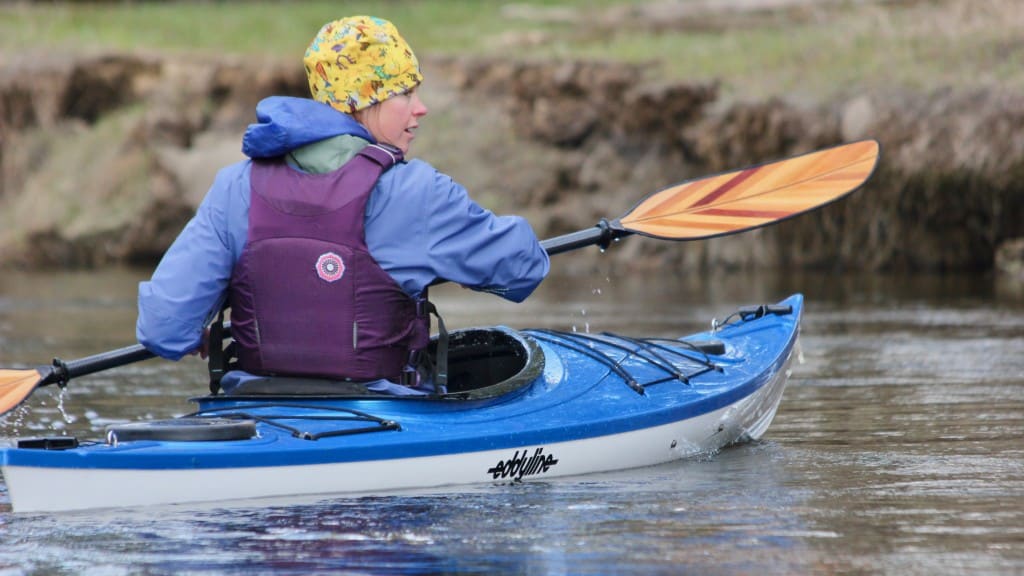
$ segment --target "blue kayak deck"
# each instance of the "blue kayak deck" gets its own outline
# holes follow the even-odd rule
[[[635,340],[609,335],[577,335],[528,329],[522,333],[537,341],[545,359],[543,372],[527,386],[499,397],[477,400],[381,398],[269,398],[256,400],[217,396],[199,398],[197,416],[255,419],[258,435],[252,439],[218,442],[130,441],[113,445],[99,442],[61,451],[5,448],[0,453],[4,465],[80,468],[185,469],[317,464],[416,457],[546,444],[617,434],[689,419],[725,407],[766,385],[784,367],[797,338],[803,302],[801,295],[795,295],[774,306],[753,308],[713,331],[687,336],[676,342]],[[705,354],[678,341],[720,341],[725,346],[721,354]]]

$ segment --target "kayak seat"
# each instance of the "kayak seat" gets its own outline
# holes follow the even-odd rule
[[[544,355],[536,341],[527,335],[505,327],[473,328],[452,331],[449,335],[447,392],[443,394],[398,396],[372,391],[364,383],[304,377],[288,377],[278,376],[257,378],[245,381],[230,392],[232,398],[255,396],[264,397],[321,397],[407,399],[413,400],[438,399],[466,400],[496,397],[526,386],[538,378],[544,369]],[[435,353],[438,340],[435,336],[428,347],[431,354]]]

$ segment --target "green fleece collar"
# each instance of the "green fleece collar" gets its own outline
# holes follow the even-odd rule
[[[341,167],[357,154],[363,148],[369,144],[367,140],[351,135],[341,135],[309,144],[294,150],[286,155],[286,160],[289,165],[308,173],[319,174],[331,172]]]

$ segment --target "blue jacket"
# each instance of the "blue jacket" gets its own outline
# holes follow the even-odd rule
[[[515,216],[498,216],[474,203],[463,187],[421,160],[413,160],[393,167],[379,179],[365,210],[366,243],[372,255],[409,295],[416,296],[437,279],[448,280],[476,290],[491,292],[518,303],[530,295],[549,271],[549,259],[526,220]],[[251,159],[222,168],[196,213],[165,254],[150,280],[139,284],[137,338],[142,345],[159,356],[176,360],[198,348],[204,327],[222,306],[235,262],[239,259],[247,238]],[[250,125],[243,138],[243,152],[250,158],[278,157],[304,148],[345,134],[372,143],[373,138],[356,120],[323,104],[302,98],[270,97],[259,103],[256,110],[258,123]]]

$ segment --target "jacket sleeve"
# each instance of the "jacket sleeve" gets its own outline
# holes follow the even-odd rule
[[[516,216],[498,216],[474,202],[463,187],[425,163],[415,160],[386,174],[381,183],[383,194],[375,195],[368,209],[367,243],[376,260],[396,278],[415,279],[401,283],[408,293],[416,294],[436,279],[448,280],[472,289],[493,293],[514,302],[525,301],[549,272],[549,258],[526,219]]]
[[[174,361],[197,349],[200,344],[204,327],[223,304],[229,279],[247,233],[248,180],[248,162],[243,162],[221,170],[196,213],[166,252],[149,281],[140,282],[136,334],[139,343],[157,355]]]

